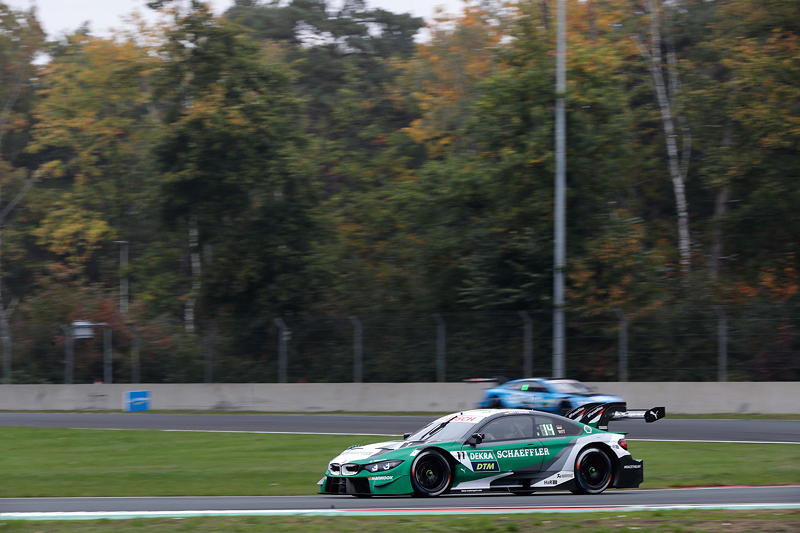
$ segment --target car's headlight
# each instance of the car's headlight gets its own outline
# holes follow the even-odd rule
[[[400,460],[390,460],[388,461],[383,461],[369,464],[364,467],[366,470],[373,473],[378,472],[387,471],[400,465],[404,461]]]

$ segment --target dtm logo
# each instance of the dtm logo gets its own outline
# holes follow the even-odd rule
[[[473,461],[472,466],[473,471],[478,472],[499,472],[500,470],[497,461],[481,461],[477,462]]]
[[[495,457],[494,452],[490,451],[472,451],[468,452],[462,451],[451,452],[455,458],[477,473],[484,472],[500,472],[499,465]]]

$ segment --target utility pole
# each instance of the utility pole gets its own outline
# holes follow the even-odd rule
[[[553,315],[553,377],[564,377],[565,341],[564,308],[564,280],[565,258],[565,207],[566,169],[565,153],[566,149],[565,99],[566,85],[566,0],[558,0],[557,11],[556,91],[555,144],[556,167],[554,205],[554,277],[553,300],[554,304]]]

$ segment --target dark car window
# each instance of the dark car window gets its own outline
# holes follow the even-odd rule
[[[508,389],[513,390],[520,390],[524,392],[547,392],[547,388],[539,382],[532,381],[534,382],[523,382],[513,383],[507,386]]]
[[[538,414],[535,417],[535,434],[536,438],[548,438],[580,435],[583,431],[581,426],[563,418],[559,418]]]
[[[456,416],[443,417],[433,421],[408,437],[406,441],[413,442],[445,442],[457,440],[461,440],[464,436],[472,433],[476,423],[480,422],[482,418],[466,415],[458,415]]]
[[[484,434],[484,441],[498,441],[507,440],[534,439],[534,434],[533,417],[526,415],[513,415],[511,416],[505,416],[492,420],[481,428],[479,432]]]
[[[553,380],[548,382],[557,393],[568,394],[590,395],[594,393],[591,388],[581,382],[568,380]]]

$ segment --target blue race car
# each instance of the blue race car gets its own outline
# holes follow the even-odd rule
[[[475,405],[480,408],[512,408],[535,409],[560,414],[564,414],[587,403],[625,402],[621,397],[596,393],[588,386],[576,380],[562,379],[527,378],[508,381],[497,386],[485,390],[483,399]]]

